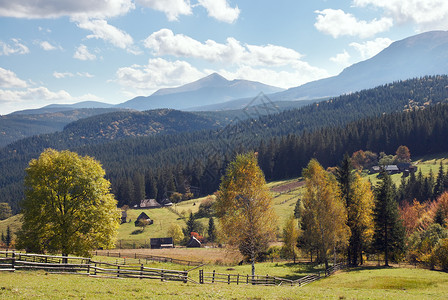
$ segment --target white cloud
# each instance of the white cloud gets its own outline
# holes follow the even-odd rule
[[[95,77],[95,76],[87,72],[77,72],[76,75],[82,77],[91,78]]]
[[[93,78],[94,76],[87,72],[77,72],[76,74],[69,72],[59,72],[55,71],[54,73],[53,71],[53,77],[54,77],[58,79],[63,79],[69,77],[74,77],[75,75],[79,77]]]
[[[231,37],[227,38],[226,43],[222,44],[212,40],[208,40],[202,43],[188,36],[181,34],[174,34],[170,29],[161,29],[148,37],[144,42],[145,47],[151,49],[155,55],[171,55],[179,57],[186,57],[203,59],[212,62],[222,62],[234,64],[243,64],[255,66],[280,66],[297,64],[302,55],[296,51],[292,49],[274,45],[265,45],[261,46],[255,45],[243,45],[237,40]]]
[[[50,51],[58,49],[60,49],[60,47],[58,47],[54,46],[47,41],[42,41],[38,43],[40,44],[39,45],[43,50],[48,51]]]
[[[23,90],[6,90],[0,89],[0,102],[11,102],[34,101],[38,101],[47,100],[51,101],[56,100],[72,100],[73,98],[66,91],[62,90],[57,92],[53,92],[49,90],[45,87],[38,87],[34,88],[30,88]]]
[[[57,71],[53,72],[53,77],[58,78],[56,79],[61,79],[69,77],[73,77],[74,75],[73,73],[69,72],[55,72]]]
[[[338,54],[335,56],[330,58],[330,61],[335,62],[335,63],[344,67],[350,65],[349,59],[350,61],[350,55],[345,49],[343,52]]]
[[[182,85],[199,79],[206,75],[206,74],[198,70],[187,62],[177,60],[172,62],[159,58],[149,60],[147,65],[134,65],[127,67],[119,68],[116,73],[116,82],[125,87],[128,87],[144,91],[153,91],[160,88]]]
[[[82,20],[78,20],[78,27],[91,31],[93,34],[86,36],[89,38],[102,39],[122,49],[125,49],[129,47],[133,44],[133,40],[131,36],[125,32],[109,24],[104,20],[91,20],[86,19]]]
[[[234,8],[230,7],[226,0],[199,0],[199,5],[203,6],[207,11],[209,16],[214,18],[220,21],[231,23],[235,22],[238,18],[240,13],[238,6]]]
[[[387,15],[392,17],[399,23],[411,22],[417,24],[420,30],[434,30],[439,29],[448,30],[448,1],[444,0],[364,0],[354,0],[353,2],[355,6],[363,7],[369,5],[383,9]]]
[[[23,88],[27,86],[27,84],[24,80],[19,79],[15,73],[9,70],[4,69],[0,67],[0,87],[9,88]]]
[[[27,46],[23,45],[18,39],[11,39],[12,43],[13,44],[7,44],[0,40],[0,55],[5,55],[7,56],[13,54],[26,54],[30,52]]]
[[[335,38],[346,35],[347,36],[356,36],[362,38],[367,38],[375,35],[375,34],[389,30],[393,24],[393,19],[386,17],[379,19],[380,20],[375,19],[369,22],[362,20],[357,20],[354,16],[339,9],[336,10],[332,9],[325,9],[321,11],[315,11],[318,15],[316,18],[316,22],[314,25],[318,30]]]
[[[156,10],[160,11],[166,14],[168,20],[172,21],[176,21],[180,15],[191,15],[192,13],[191,5],[189,0],[136,0],[137,3],[143,6]]]
[[[90,53],[85,45],[81,44],[77,49],[73,57],[80,60],[95,60],[97,56],[91,53]]]
[[[123,15],[135,8],[135,6],[132,0],[104,0],[100,1],[82,0],[72,1],[74,0],[55,0],[51,1],[45,0],[16,0],[12,1],[8,0],[0,0],[0,16],[9,17],[33,19],[44,18],[57,18],[65,16],[74,17],[78,17],[82,16],[92,18],[104,18]]]
[[[360,54],[362,59],[368,59],[374,56],[384,49],[388,47],[393,41],[391,39],[387,38],[376,38],[375,40],[363,42],[364,43],[358,43],[354,42],[350,43],[350,46],[357,50]]]

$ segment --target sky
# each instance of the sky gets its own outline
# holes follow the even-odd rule
[[[243,79],[256,81],[283,88],[295,87],[314,80],[336,75],[347,66],[372,57],[395,41],[426,31],[448,29],[448,1],[444,0],[257,0],[39,0],[0,0],[0,115],[19,110],[42,107],[49,104],[66,104],[92,100],[115,104],[121,103],[138,96],[148,96],[160,88],[173,87],[191,82],[216,72],[230,80]]]

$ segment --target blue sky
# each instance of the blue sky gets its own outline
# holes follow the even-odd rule
[[[274,1],[224,0],[19,0],[0,0],[0,114],[6,114],[17,110],[40,107],[54,103],[72,103],[89,100],[111,103],[120,103],[139,95],[146,96],[161,88],[178,86],[201,78],[216,71],[228,79],[249,79],[284,88],[297,86],[313,80],[335,75],[351,64],[370,58],[393,42],[424,31],[448,29],[448,0],[356,0],[350,1],[328,0],[280,0]]]

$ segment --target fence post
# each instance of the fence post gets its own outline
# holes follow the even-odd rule
[[[164,272],[162,268],[161,273],[161,281],[164,281]]]
[[[228,284],[230,284],[230,276],[232,275],[228,274]]]
[[[247,273],[246,278],[246,284],[250,283],[249,282],[249,276]]]
[[[140,270],[140,279],[144,279],[143,278],[142,275],[143,277],[143,272],[144,268],[142,263],[141,265]]]
[[[239,274],[237,274],[237,286],[239,283]]]
[[[212,283],[214,283],[215,279],[215,270],[213,270],[212,279]]]
[[[95,265],[94,263],[95,266],[94,273],[95,277],[97,274],[97,264],[95,261]]]
[[[120,271],[120,267],[118,264],[117,269],[117,277],[119,277]]]
[[[184,271],[184,281],[182,282],[187,283],[188,275],[188,271]]]
[[[203,272],[202,274],[203,270],[199,270],[199,283],[202,284],[203,284]]]
[[[87,274],[90,274],[90,269],[91,259],[89,258],[87,262]]]

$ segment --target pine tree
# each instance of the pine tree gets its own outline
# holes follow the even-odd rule
[[[445,175],[444,170],[443,163],[441,160],[439,170],[437,177],[436,182],[434,189],[434,194],[433,199],[437,199],[443,192],[444,190],[444,181]]]
[[[404,246],[404,228],[398,214],[398,204],[396,200],[396,194],[394,185],[389,175],[385,171],[382,174],[382,180],[375,191],[375,198],[374,221],[375,226],[374,237],[374,247],[377,251],[384,252],[385,266],[389,266],[389,259],[391,254],[403,252]]]
[[[5,241],[4,241],[7,247],[9,248],[9,247],[11,243],[12,239],[10,227],[8,224],[6,232]]]
[[[214,220],[213,217],[210,217],[209,220],[208,229],[207,231],[208,235],[208,239],[210,242],[214,242],[216,239],[216,228],[214,224]]]

